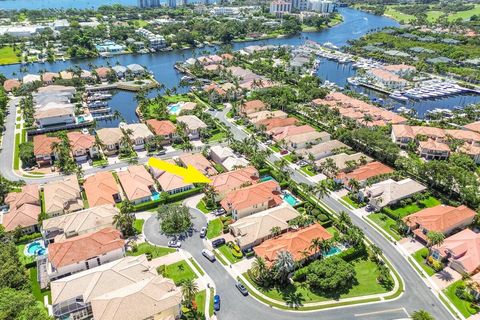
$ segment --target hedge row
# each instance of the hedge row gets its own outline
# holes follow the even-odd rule
[[[162,204],[166,204],[176,202],[184,199],[196,194],[200,193],[203,189],[203,187],[195,187],[195,188],[182,192],[173,195],[169,195],[166,199],[161,198],[157,200],[150,201],[139,204],[133,206],[133,210],[134,212],[150,210],[155,208]]]

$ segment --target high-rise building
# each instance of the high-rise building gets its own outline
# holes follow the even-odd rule
[[[151,8],[160,7],[161,5],[160,0],[137,0],[137,3],[138,7],[143,8]]]
[[[308,0],[291,0],[292,8],[302,11],[306,11],[308,8]]]
[[[336,3],[332,2],[333,1],[317,0],[308,0],[308,10],[317,12],[322,13],[331,13],[335,11],[336,7]]]
[[[275,1],[272,1],[270,5],[270,13],[275,15],[277,16],[282,15],[286,13],[290,13],[292,8],[292,3],[290,2],[279,0]]]

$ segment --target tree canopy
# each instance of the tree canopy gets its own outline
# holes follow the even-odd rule
[[[158,218],[160,221],[160,225],[161,229],[165,234],[170,235],[176,235],[182,233],[186,231],[192,226],[191,215],[188,208],[182,205],[172,204],[168,205],[163,205],[158,208]]]

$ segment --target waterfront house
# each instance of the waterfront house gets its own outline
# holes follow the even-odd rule
[[[425,140],[427,141],[419,141],[418,146],[418,151],[421,157],[427,160],[447,160],[450,154],[450,150],[449,146],[445,143],[436,140],[430,139]]]
[[[189,154],[183,154],[178,157],[179,162],[182,166],[187,167],[190,165],[197,169],[200,172],[205,175],[210,176],[216,175],[218,173],[211,162],[207,159],[200,153],[193,153]]]
[[[47,183],[43,186],[44,202],[44,208],[46,213],[51,217],[80,210],[84,208],[83,200],[81,195],[80,186],[76,175],[69,175],[71,176],[64,177],[63,180],[53,181]]]
[[[65,126],[76,122],[75,111],[75,106],[70,103],[51,101],[44,104],[35,105],[36,110],[34,116],[36,125],[40,128],[56,126]]]
[[[105,228],[114,228],[114,216],[119,213],[119,209],[110,204],[105,204],[59,216],[53,217],[42,221],[42,226],[41,230],[45,243],[49,244],[55,242],[61,242],[67,239],[86,234],[95,232]]]
[[[95,69],[95,72],[97,76],[101,81],[105,81],[106,80],[108,75],[111,70],[110,68],[106,67],[100,67]]]
[[[245,116],[249,114],[261,111],[267,110],[267,105],[266,107],[265,103],[260,100],[251,100],[241,105],[239,109],[239,113]]]
[[[380,175],[384,175],[393,173],[394,171],[393,169],[377,161],[374,161],[361,166],[352,171],[347,173],[343,172],[340,172],[335,179],[338,182],[343,184],[348,187],[349,181],[353,179],[359,182],[363,185],[369,179]]]
[[[129,136],[134,150],[141,150],[145,149],[145,144],[152,139],[154,135],[149,129],[147,125],[143,123],[134,123],[132,124],[128,124],[121,126],[121,129],[125,131]]]
[[[150,172],[152,173],[153,177],[159,184],[162,190],[163,191],[169,194],[174,194],[192,189],[195,186],[191,183],[185,183],[184,178],[178,175],[162,170],[150,167]],[[175,164],[174,160],[169,159],[165,160],[165,161],[171,164]]]
[[[416,67],[410,65],[402,64],[397,64],[393,65],[390,65],[382,66],[382,69],[395,74],[401,77],[407,76],[411,76],[417,72]]]
[[[77,131],[73,132],[68,132],[67,136],[69,140],[73,157],[78,162],[84,161],[88,159],[88,158],[92,159],[98,157],[100,152],[99,148],[95,144],[95,137],[89,134],[84,134],[80,132]]]
[[[455,232],[464,228],[472,223],[475,216],[475,211],[463,205],[458,207],[443,205],[433,207],[424,209],[403,218],[403,220],[413,234],[420,240],[427,243],[427,235],[429,231],[433,231],[440,232],[447,236]]]
[[[53,147],[55,144],[60,143],[60,139],[56,137],[50,137],[44,134],[40,134],[42,135],[37,135],[33,137],[33,142],[34,154],[36,162],[39,167],[52,165],[54,161],[56,156]]]
[[[190,139],[199,139],[200,137],[201,131],[207,128],[208,126],[201,120],[196,116],[194,115],[185,115],[181,116],[178,116],[176,120],[180,123],[184,123],[186,127],[187,134]]]
[[[463,275],[464,274],[473,274],[479,271],[480,265],[480,235],[470,229],[465,229],[445,239],[440,246],[434,246],[432,249],[432,257],[438,260],[446,260],[449,267]]]
[[[126,74],[127,70],[128,69],[124,66],[118,65],[114,66],[113,65],[112,69],[115,73],[118,78],[124,78]]]
[[[419,183],[411,179],[407,178],[400,181],[396,181],[392,179],[389,179],[382,181],[364,189],[362,194],[369,198],[369,206],[375,210],[378,211],[384,207],[394,205],[404,199],[409,198],[418,193],[425,191],[426,187]]]
[[[373,161],[373,159],[367,156],[362,153],[349,154],[343,153],[332,155],[315,161],[315,167],[319,169],[323,169],[325,165],[328,161],[332,161],[337,173],[344,172],[355,169],[361,165]],[[331,172],[323,172],[331,177],[333,177]],[[354,164],[354,166],[351,165]]]
[[[55,79],[58,78],[60,78],[60,74],[55,72],[44,72],[41,77],[44,84],[48,85],[52,85],[53,84]]]
[[[119,152],[123,136],[124,136],[122,130],[119,128],[103,128],[96,131],[97,135],[104,146],[103,151],[107,156],[116,154]]]
[[[26,74],[23,78],[22,80],[23,84],[33,83],[34,82],[41,81],[41,76],[36,74]]]
[[[216,201],[221,201],[228,194],[243,187],[254,184],[258,181],[259,177],[259,173],[257,169],[252,166],[247,167],[239,169],[233,171],[227,172],[211,177],[212,182],[210,184],[215,190],[217,192]]]
[[[146,71],[145,68],[138,64],[131,64],[127,65],[127,72],[135,76],[143,75]]]
[[[46,267],[48,277],[51,281],[102,265],[103,264],[122,258],[125,254],[125,242],[121,237],[120,231],[112,228],[105,228],[98,231],[66,239],[64,241],[52,243],[48,246],[48,261]]]
[[[275,207],[283,203],[281,196],[281,189],[279,184],[274,180],[270,180],[265,182],[255,184],[233,191],[226,195],[220,203],[227,213],[231,213],[234,220],[236,220],[270,208]]]
[[[162,120],[150,119],[146,121],[147,126],[149,126],[150,130],[156,135],[162,137],[162,144],[171,144],[175,139],[177,137],[176,132],[176,126],[171,121],[167,120]]]
[[[85,178],[83,185],[88,202],[90,207],[108,204],[113,205],[116,203],[121,202],[121,191],[114,177],[111,172],[107,171],[102,171],[104,172],[99,172]]]
[[[313,239],[320,238],[318,239],[327,240],[334,237],[323,227],[319,223],[315,223],[307,227],[295,230],[289,231],[277,237],[269,239],[254,248],[255,254],[259,257],[263,258],[268,265],[272,265],[280,251],[287,251],[291,253],[296,262],[300,262],[308,258],[317,256],[318,252],[311,247]],[[308,256],[304,256],[306,252]]]
[[[341,142],[337,140],[331,140],[321,143],[317,144],[307,148],[300,149],[296,151],[298,155],[302,157],[306,160],[309,160],[310,156],[314,158],[315,161],[332,155],[339,150],[345,150],[350,148]]]
[[[12,92],[12,91],[17,89],[21,86],[21,82],[19,80],[15,79],[8,79],[4,81],[3,86],[4,90],[7,92]]]
[[[125,46],[116,44],[115,42],[107,40],[102,43],[96,44],[95,46],[98,52],[102,53],[113,54],[118,54],[122,53],[125,49]]]
[[[276,228],[280,228],[281,234],[290,228],[288,222],[296,218],[299,214],[294,208],[286,204],[282,204],[280,205],[239,219],[234,223],[229,225],[230,232],[235,238],[235,242],[239,245],[242,250],[254,247],[255,246],[272,237],[271,229]]]
[[[33,184],[22,186],[20,192],[10,192],[5,197],[4,202],[7,207],[7,211],[3,211],[0,215],[0,222],[6,232],[12,232],[20,229],[23,234],[30,234],[38,231],[38,219],[41,212],[41,207],[39,189],[38,185]]]
[[[156,194],[155,183],[152,177],[143,165],[134,165],[128,167],[126,171],[122,171],[118,173],[118,178],[125,194],[126,198],[133,204],[137,204],[149,201],[151,200],[153,195]]]
[[[408,83],[405,79],[403,79],[394,73],[388,71],[380,68],[373,68],[368,70],[366,74],[368,78],[372,79],[375,84],[385,88],[389,90],[398,90],[402,89],[406,87]]]

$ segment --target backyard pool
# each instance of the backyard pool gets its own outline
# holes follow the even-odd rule
[[[288,203],[289,205],[294,206],[299,203],[301,202],[294,196],[289,192],[287,191],[283,191],[282,193],[282,197],[284,201]]]
[[[331,248],[328,252],[324,253],[324,257],[329,257],[337,254],[342,252],[343,251],[342,248],[334,246],[334,247]]]
[[[261,181],[259,182],[264,182],[273,180],[275,179],[271,176],[269,175],[265,175],[267,176],[264,176],[259,179]]]
[[[178,115],[180,112],[183,105],[183,103],[179,102],[178,103],[172,104],[167,107],[168,111],[172,114]]]
[[[40,256],[45,255],[46,251],[46,249],[43,243],[43,241],[34,241],[26,246],[24,254],[27,256],[35,256],[33,255]]]
[[[160,193],[158,192],[153,192],[151,196],[151,200],[154,201],[159,200],[160,198]]]

